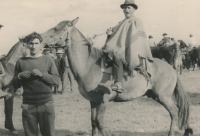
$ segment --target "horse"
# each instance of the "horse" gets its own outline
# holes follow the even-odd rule
[[[15,94],[13,93],[17,91],[13,86],[12,83],[12,79],[14,75],[14,70],[16,62],[19,58],[25,56],[24,53],[24,49],[25,51],[27,47],[24,46],[24,43],[21,42],[22,39],[20,39],[20,41],[15,44],[4,58],[2,58],[0,62],[3,67],[4,71],[5,72],[1,75],[0,76],[0,89],[5,92],[7,92],[10,94]],[[59,24],[42,34],[43,39],[43,43],[49,43],[47,44],[58,43],[63,43],[66,35],[66,30],[65,28],[68,22],[66,21],[62,21],[64,22],[60,22]],[[14,135],[18,134],[18,133],[14,127],[12,117],[13,113],[13,109],[14,95],[9,95],[9,96],[4,98],[5,104],[5,128],[9,130],[10,130],[11,134],[15,134]]]
[[[112,101],[117,102],[124,102],[131,101],[135,99],[143,96],[147,96],[153,99],[165,107],[165,108],[169,113],[171,118],[171,122],[169,131],[168,136],[175,136],[175,128],[178,119],[178,125],[180,129],[191,129],[189,126],[189,105],[186,94],[183,89],[180,81],[175,70],[167,63],[159,59],[155,58],[152,67],[152,72],[150,82],[142,74],[135,72],[134,77],[129,76],[125,78],[123,83],[124,87],[124,90],[121,94],[111,90],[106,85],[110,86],[113,82],[111,79],[111,75],[107,73],[103,73],[101,70],[101,58],[105,55],[103,51],[92,46],[82,33],[78,30],[75,26],[79,18],[77,18],[68,22],[67,29],[67,37],[65,41],[68,49],[66,51],[68,57],[69,65],[76,80],[78,84],[78,88],[81,95],[86,99],[90,101],[91,109],[91,114],[92,136],[97,136],[99,131],[104,136],[109,136],[104,126],[103,122],[105,114],[107,104]],[[101,83],[105,84],[105,87],[101,86]]]
[[[195,67],[196,62],[199,68],[200,66],[200,47],[195,48],[197,47],[195,47],[193,48],[189,51],[189,55],[191,60],[191,63],[193,67],[193,72]]]
[[[162,46],[150,47],[151,51],[153,57],[156,58],[162,59],[164,58],[167,62],[168,63],[171,65],[173,65],[175,53],[176,53],[176,49],[174,45],[169,45],[171,46]]]

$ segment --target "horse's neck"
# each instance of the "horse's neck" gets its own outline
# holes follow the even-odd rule
[[[71,66],[71,69],[74,74],[75,77],[83,78],[87,75],[93,71],[93,69],[97,69],[100,70],[100,63],[97,62],[98,59],[92,56],[90,53],[87,45],[82,45],[76,46],[78,45],[74,45],[69,48],[68,49],[68,53],[67,53],[70,66]]]
[[[17,60],[21,57],[22,57],[21,49],[21,45],[22,46],[20,42],[19,42],[15,44],[10,50],[3,61],[5,62],[9,62],[10,64],[15,66]]]

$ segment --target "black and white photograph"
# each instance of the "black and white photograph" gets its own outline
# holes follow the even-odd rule
[[[0,0],[0,99],[0,136],[200,136],[200,39],[200,0],[102,0]]]

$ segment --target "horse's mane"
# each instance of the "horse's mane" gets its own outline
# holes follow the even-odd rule
[[[90,56],[94,58],[96,60],[97,60],[102,57],[103,53],[103,51],[95,47],[92,47],[92,45],[88,45],[89,47],[89,52]]]
[[[179,45],[183,48],[188,46],[187,45],[183,40],[179,40],[177,41],[181,44]]]
[[[6,57],[3,58],[2,61],[5,61],[9,63],[14,66],[15,66],[17,60],[21,57],[22,57],[21,52],[21,46],[22,46],[20,42],[19,42],[15,44],[10,50],[6,56]]]
[[[97,60],[103,55],[103,51],[102,50],[92,46],[88,39],[89,38],[87,38],[75,27],[74,26],[74,31],[75,29],[77,33],[78,31],[79,36],[75,37],[78,39],[80,39],[80,41],[82,41],[84,45],[82,46],[88,46],[88,50],[89,54],[93,59]]]

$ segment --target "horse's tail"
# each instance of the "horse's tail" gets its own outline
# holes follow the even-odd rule
[[[186,95],[184,91],[180,81],[178,77],[176,85],[174,92],[175,97],[177,104],[178,110],[179,108],[178,113],[178,123],[179,129],[183,129],[183,128],[185,129],[189,127],[188,124],[189,126],[189,103]]]

